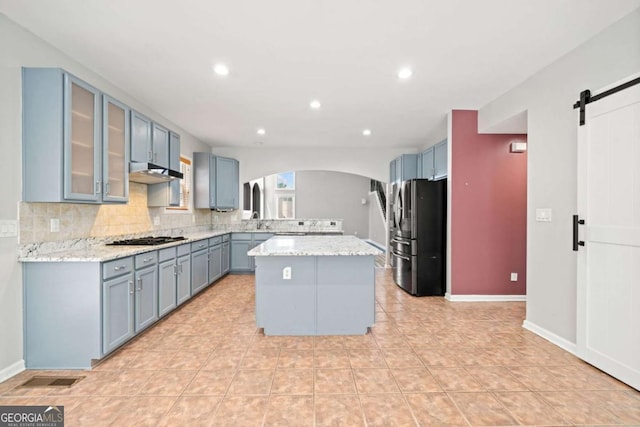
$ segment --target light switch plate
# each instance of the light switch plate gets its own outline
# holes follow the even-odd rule
[[[552,220],[552,209],[550,208],[537,208],[536,211],[536,221],[539,222],[551,222]]]
[[[18,228],[18,220],[0,220],[0,237],[16,237]]]

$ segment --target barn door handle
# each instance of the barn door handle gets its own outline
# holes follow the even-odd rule
[[[578,229],[579,225],[583,225],[585,224],[585,220],[581,220],[578,215],[573,215],[573,251],[578,251],[580,245],[581,246],[585,246],[585,242],[584,241],[580,241],[578,235]]]

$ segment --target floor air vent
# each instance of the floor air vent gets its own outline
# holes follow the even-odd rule
[[[71,387],[77,382],[84,378],[84,376],[74,377],[63,377],[35,376],[30,379],[21,385],[21,387]]]

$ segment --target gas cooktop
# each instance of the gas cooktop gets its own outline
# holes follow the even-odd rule
[[[181,236],[174,237],[164,236],[158,236],[156,237],[150,236],[139,238],[115,241],[106,245],[113,246],[132,246],[139,245],[146,246],[159,245],[178,241],[185,240],[185,237]]]

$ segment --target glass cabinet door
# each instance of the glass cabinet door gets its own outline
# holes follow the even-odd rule
[[[97,90],[68,75],[65,75],[65,147],[64,168],[65,172],[64,193],[65,199],[74,200],[88,200],[97,201],[102,190],[99,175],[99,159],[100,155],[99,148],[99,94]]]
[[[103,201],[126,202],[128,198],[128,148],[130,143],[129,134],[129,109],[125,106],[117,101],[105,95],[103,97],[103,157]]]

